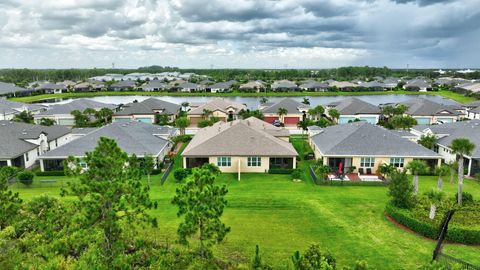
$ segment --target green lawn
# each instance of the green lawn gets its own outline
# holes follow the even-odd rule
[[[296,250],[303,250],[312,243],[319,243],[322,247],[335,255],[341,265],[364,258],[370,265],[380,269],[411,269],[429,261],[435,242],[397,228],[387,220],[383,214],[385,205],[388,200],[385,187],[348,187],[316,186],[308,181],[297,183],[292,182],[289,175],[244,174],[240,182],[236,181],[236,174],[224,174],[218,177],[218,184],[227,184],[229,191],[227,198],[229,203],[222,220],[232,228],[224,243],[214,250],[219,257],[238,259],[247,263],[254,251],[255,244],[259,244],[265,259],[275,266],[281,268],[289,262],[291,254]],[[160,241],[167,241],[171,243],[175,240],[175,231],[179,220],[176,216],[176,208],[170,202],[178,185],[169,179],[162,187],[159,183],[160,176],[152,176],[151,195],[158,202],[160,207],[151,213],[158,217],[160,227],[145,232]],[[15,185],[11,188],[20,192],[22,198],[27,200],[44,193],[56,196],[60,193],[61,182],[53,184],[44,184],[30,188]],[[449,244],[445,246],[446,253],[480,265],[480,248]],[[473,194],[474,198],[480,198],[480,183],[466,180],[464,190]],[[436,177],[420,177],[420,192],[424,192],[436,185]],[[447,179],[443,189],[450,195],[454,194],[456,186]],[[67,180],[67,177],[39,177],[38,179],[48,179]]]
[[[467,102],[474,101],[475,98],[465,96],[451,91],[445,90],[430,92],[416,92],[400,90],[398,91],[384,91],[380,92],[376,91],[348,92],[293,92],[281,93],[277,92],[245,93],[241,92],[223,93],[191,93],[169,92],[147,92],[139,91],[117,92],[97,92],[75,93],[47,94],[34,96],[18,97],[11,98],[11,100],[25,102],[32,102],[46,99],[59,98],[73,98],[84,97],[107,96],[122,96],[131,95],[154,96],[250,96],[254,97],[271,96],[331,96],[348,95],[346,96],[355,95],[376,95],[397,94],[420,95],[438,95],[455,100],[459,102]]]

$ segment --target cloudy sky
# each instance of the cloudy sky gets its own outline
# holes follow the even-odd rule
[[[411,68],[440,67],[469,67],[476,68],[480,66],[480,0],[277,0],[60,0],[0,0],[0,67],[29,68],[111,67],[112,63],[117,67],[134,67],[152,65],[167,65],[188,68],[323,68],[353,65],[404,67],[408,64]]]

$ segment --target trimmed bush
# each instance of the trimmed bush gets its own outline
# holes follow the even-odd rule
[[[178,182],[183,182],[184,179],[188,176],[189,172],[188,170],[180,168],[174,171],[174,177],[177,183]]]
[[[65,175],[64,171],[48,171],[40,172],[42,171],[38,171],[34,174],[36,174],[36,176],[65,176]]]
[[[464,204],[473,203],[474,201],[472,194],[466,192],[462,192],[462,203]],[[455,201],[458,201],[458,193],[455,193]]]
[[[303,171],[300,169],[294,169],[291,174],[293,180],[294,179],[300,179],[302,175]]]
[[[273,168],[269,169],[268,173],[271,174],[291,174],[293,171],[293,169],[276,168]]]
[[[415,232],[421,235],[433,239],[438,239],[439,230],[438,226],[415,218],[410,210],[398,208],[389,203],[385,209],[386,214],[400,224],[405,226]],[[447,241],[466,244],[471,244],[476,245],[480,244],[480,230],[477,230],[469,228],[460,227],[454,224],[450,223],[446,238]]]
[[[33,183],[33,179],[35,175],[30,171],[23,171],[17,174],[17,176],[18,180],[23,184],[27,186],[29,186]]]
[[[173,138],[173,140],[174,143],[182,142],[184,143],[189,142],[192,138],[192,136],[190,135],[180,135]]]

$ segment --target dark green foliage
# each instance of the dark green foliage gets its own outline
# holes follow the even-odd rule
[[[462,192],[462,203],[465,204],[473,203],[474,201],[473,195],[469,193],[465,192]],[[455,193],[455,197],[454,195],[456,201],[458,201],[458,193]]]
[[[190,124],[190,120],[185,116],[179,116],[175,121],[174,123],[176,127],[180,129],[180,134],[184,136],[185,136],[185,128],[187,128]]]
[[[168,125],[169,123],[168,115],[164,114],[156,114],[155,117],[155,123],[159,125]]]
[[[192,135],[180,135],[173,138],[173,140],[174,143],[182,142],[184,143],[188,142],[192,139]]]
[[[413,206],[413,189],[412,185],[405,172],[395,172],[390,175],[389,193],[388,193],[391,198],[391,201],[394,206],[401,208],[409,208]]]
[[[260,254],[260,250],[258,245],[256,245],[255,249],[255,253],[253,258],[252,259],[251,266],[252,270],[267,270],[272,269],[271,266],[270,266],[263,261],[261,256]]]
[[[242,119],[246,119],[250,117],[254,117],[259,119],[262,120],[264,119],[264,117],[263,113],[259,110],[255,110],[245,109],[247,110],[242,109],[238,114]]]
[[[25,171],[19,172],[17,175],[18,180],[23,184],[27,186],[30,186],[33,182],[34,176],[35,176],[33,172],[26,170]]]
[[[97,111],[91,108],[87,108],[82,112],[78,110],[75,110],[70,113],[74,116],[75,127],[96,127],[108,124],[111,120],[113,113],[112,109],[107,108],[103,108]]]
[[[197,127],[202,128],[206,127],[211,126],[217,122],[219,121],[219,119],[215,117],[210,117],[209,119],[205,119],[200,121],[197,123]]]
[[[419,144],[429,149],[433,150],[435,145],[436,145],[437,141],[437,139],[435,135],[422,135],[418,141],[416,142]]]
[[[390,122],[392,128],[395,129],[408,129],[416,125],[418,123],[417,122],[413,117],[409,116],[403,116],[397,115],[393,117]]]
[[[303,173],[304,172],[300,169],[294,169],[291,174],[293,180],[294,179],[300,179]]]
[[[16,122],[20,122],[32,124],[34,123],[34,119],[32,113],[26,111],[22,111],[21,113],[15,115],[12,119],[12,120]]]
[[[270,168],[268,172],[270,174],[291,174],[293,171],[293,169],[276,168]]]
[[[313,244],[305,251],[303,255],[298,251],[295,252],[292,257],[292,262],[295,270],[320,270],[335,269],[336,263],[336,259],[329,253],[322,252],[318,244]]]
[[[198,236],[200,244],[199,249],[199,253],[202,258],[208,257],[210,253],[210,247],[215,244],[221,242],[231,229],[221,222],[220,218],[227,203],[225,196],[228,191],[225,185],[221,186],[215,186],[215,175],[208,168],[202,167],[192,169],[192,175],[185,184],[176,190],[176,194],[172,201],[172,203],[178,206],[177,216],[181,217],[184,216],[184,220],[180,224],[177,231],[180,243],[188,244],[188,237]]]
[[[56,123],[54,119],[48,118],[41,118],[40,121],[40,125],[47,126],[51,126],[56,124],[54,123]]]
[[[174,177],[177,183],[183,182],[190,172],[186,169],[181,168],[174,171]]]
[[[43,171],[45,172],[40,171],[36,171],[35,174],[38,176],[65,176],[65,172],[63,171]]]
[[[12,220],[16,216],[22,202],[22,201],[19,197],[18,193],[14,193],[8,189],[8,185],[7,181],[16,173],[16,168],[12,167],[1,167],[0,170],[0,230],[4,229]]]
[[[202,168],[207,170],[211,172],[212,174],[216,175],[220,173],[221,173],[220,169],[215,165],[211,163],[206,163],[202,165]],[[190,170],[189,173],[191,172]]]
[[[70,156],[65,162],[65,167],[68,175],[78,175],[80,181],[69,183],[69,190],[63,190],[62,195],[70,195],[78,197],[73,206],[76,211],[74,218],[79,232],[90,234],[92,230],[101,236],[89,245],[93,247],[87,251],[97,258],[98,263],[105,267],[112,268],[127,250],[130,239],[129,234],[135,235],[136,227],[129,225],[134,224],[139,226],[149,224],[156,227],[156,220],[146,213],[150,209],[156,207],[156,203],[150,200],[148,186],[144,186],[141,181],[142,171],[136,156],[129,156],[119,148],[114,140],[102,136],[93,152],[88,152],[83,160],[89,169],[80,174],[80,160]]]

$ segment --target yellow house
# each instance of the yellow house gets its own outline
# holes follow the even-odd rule
[[[182,153],[184,168],[190,168],[200,166],[206,163],[211,163],[217,165],[222,172],[238,173],[239,179],[241,173],[262,172],[266,172],[273,168],[278,168],[295,169],[297,153],[292,144],[288,142],[289,131],[283,128],[276,127],[256,118],[252,117],[245,120],[237,120],[226,123],[224,122],[218,122],[212,126],[200,129],[198,131],[192,140]]]
[[[316,159],[322,159],[324,164],[330,166],[335,172],[340,166],[344,172],[357,172],[361,174],[373,174],[378,173],[379,167],[383,164],[391,164],[397,168],[402,169],[411,161],[415,159],[425,160],[432,167],[441,163],[442,157],[437,153],[400,136],[400,135],[393,131],[361,121],[333,126],[318,130],[313,135],[309,137],[309,142],[314,152]]]

